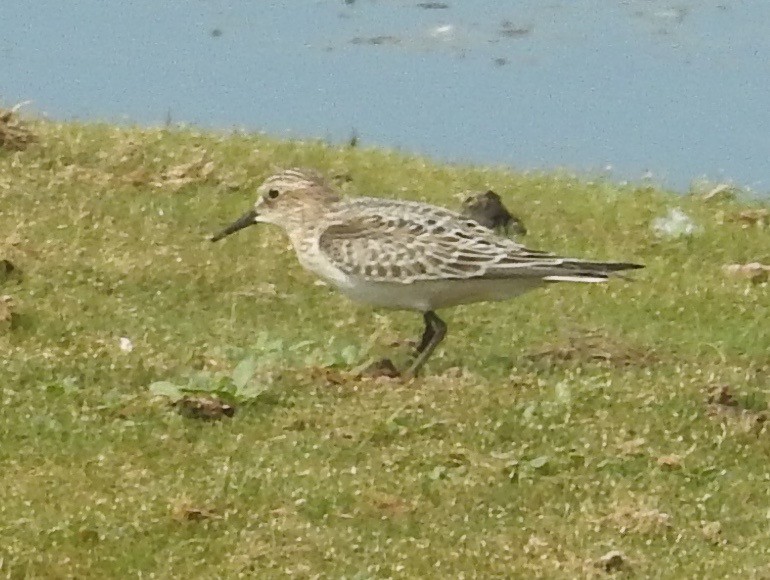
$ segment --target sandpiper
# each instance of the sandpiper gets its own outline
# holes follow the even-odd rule
[[[510,239],[501,237],[477,222],[448,209],[420,202],[366,197],[343,198],[314,171],[289,169],[268,177],[257,189],[258,197],[253,209],[211,238],[214,242],[246,227],[262,222],[277,225],[287,233],[301,265],[333,285],[351,299],[377,307],[412,310],[423,313],[425,328],[406,376],[416,375],[446,334],[447,326],[436,314],[436,310],[462,304],[509,299],[552,282],[604,283],[613,273],[644,266],[623,262],[602,262],[560,257],[547,252],[530,250]]]

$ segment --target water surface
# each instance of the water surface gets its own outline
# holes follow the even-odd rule
[[[646,178],[685,191],[693,179],[727,180],[762,194],[770,193],[770,33],[770,4],[764,0],[659,0],[479,1],[413,2],[389,0],[254,2],[139,0],[117,3],[90,0],[39,0],[33,3],[15,2],[3,7],[0,41],[1,98],[5,105],[32,99],[32,109],[58,119],[92,119],[157,125],[170,120],[214,128],[242,128],[291,137],[318,137],[343,142],[355,132],[363,143],[398,148],[450,161],[503,164],[522,170],[563,168],[591,174],[608,173],[615,180]]]

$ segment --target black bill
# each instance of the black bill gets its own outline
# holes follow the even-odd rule
[[[215,242],[235,232],[255,224],[257,214],[255,210],[251,210],[233,223],[222,230],[210,238],[211,242]]]

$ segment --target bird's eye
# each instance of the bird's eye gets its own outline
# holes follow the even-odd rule
[[[268,196],[270,199],[274,199],[278,197],[279,195],[279,191],[276,189],[272,189],[268,191]]]

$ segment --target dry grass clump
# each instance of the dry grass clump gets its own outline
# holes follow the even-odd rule
[[[26,149],[28,145],[36,140],[36,135],[29,129],[28,124],[19,117],[18,111],[24,103],[16,105],[10,109],[4,109],[0,108],[0,149],[5,149],[15,151],[20,151]]]

